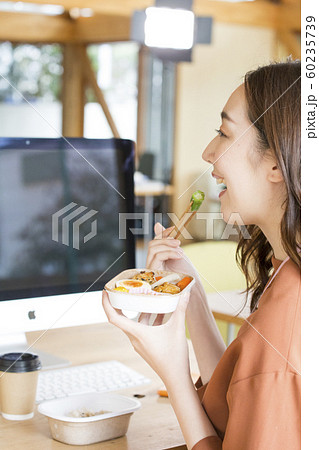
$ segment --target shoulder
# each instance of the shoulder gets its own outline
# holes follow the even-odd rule
[[[255,373],[282,371],[292,371],[298,374],[300,367],[301,304],[300,291],[300,270],[296,264],[289,260],[284,264],[274,280],[266,290],[260,299],[257,311],[251,314],[240,330],[238,336],[235,346],[239,347],[241,356],[248,361],[254,359],[253,364]]]

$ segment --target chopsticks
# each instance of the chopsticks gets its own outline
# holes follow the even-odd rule
[[[191,220],[195,215],[197,211],[198,210],[192,211],[191,210],[193,204],[193,200],[192,200],[186,209],[177,223],[174,227],[172,231],[170,232],[169,237],[178,238],[181,233],[183,229]]]

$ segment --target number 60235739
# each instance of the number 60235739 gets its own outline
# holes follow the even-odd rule
[[[316,54],[315,43],[316,32],[315,17],[311,16],[307,16],[306,19],[307,24],[305,25],[306,31],[306,38],[305,42],[306,46],[306,78],[315,78],[315,70],[316,66],[315,65],[316,61],[315,58]]]

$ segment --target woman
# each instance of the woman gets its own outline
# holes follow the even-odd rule
[[[245,75],[245,82],[232,93],[222,113],[222,123],[217,135],[203,153],[204,160],[214,165],[213,177],[223,180],[227,188],[221,196],[221,210],[227,223],[233,212],[239,213],[252,239],[241,238],[236,255],[247,280],[247,291],[251,293],[251,315],[241,328],[236,338],[226,350],[206,301],[205,293],[194,268],[183,254],[178,240],[167,238],[169,232],[159,224],[155,225],[155,238],[149,245],[147,268],[162,268],[191,274],[197,278],[189,299],[187,293],[182,297],[176,310],[164,325],[159,315],[153,327],[147,325],[149,315],[143,315],[139,323],[131,321],[112,308],[105,291],[103,295],[103,305],[110,322],[123,329],[127,334],[136,350],[160,376],[165,384],[188,448],[194,450],[222,449],[227,450],[294,450],[300,448],[300,62],[290,62],[267,65]],[[185,314],[201,376],[194,388],[190,374],[185,329]]]

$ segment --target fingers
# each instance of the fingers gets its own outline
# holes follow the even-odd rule
[[[149,325],[150,319],[151,317],[151,313],[141,313],[138,319],[138,322],[141,323],[148,325]]]
[[[182,251],[179,247],[180,243],[182,243],[178,240],[170,239],[164,239],[157,242],[154,240],[150,242],[148,246],[148,250],[149,254],[154,255],[154,254],[162,251],[173,250],[177,249],[178,251]]]
[[[166,229],[158,222],[154,226],[155,235],[154,239],[149,243],[148,248],[148,252],[147,256],[146,267],[154,269],[164,268],[164,262],[168,259],[180,259],[179,253],[176,254],[171,252],[172,248],[174,250],[178,248],[180,252],[181,250],[179,247],[182,242],[169,236],[170,232],[173,230],[174,226]],[[162,252],[166,252],[165,254],[159,255]]]
[[[164,262],[168,259],[179,259],[181,256],[181,250],[178,246],[180,241],[169,240],[165,241],[160,241],[161,243],[154,245],[154,240],[150,242],[147,256],[146,267],[156,269],[160,268]]]
[[[173,321],[182,321],[184,325],[185,323],[185,318],[186,312],[190,297],[190,293],[187,291],[181,295],[176,309],[172,315]]]
[[[173,230],[174,226],[172,226],[166,229],[163,226],[163,225],[158,222],[157,222],[154,227],[155,238],[153,239],[160,239],[167,238],[171,232]]]
[[[157,268],[162,262],[172,258],[176,258],[180,255],[181,251],[179,247],[181,242],[179,240],[171,239],[164,239],[156,241],[155,239],[149,243],[148,247],[148,251],[146,267],[151,268]],[[160,253],[166,253],[164,254],[160,255]]]
[[[162,325],[165,317],[165,314],[158,314],[154,321],[153,326],[157,326]]]
[[[170,259],[174,259],[177,260],[183,258],[183,257],[180,253],[175,250],[176,251],[171,250],[173,251],[165,251],[158,253],[152,259],[151,254],[147,259],[147,267],[150,268],[157,268],[162,267],[162,264],[166,261]]]
[[[154,226],[154,231],[155,235],[158,235],[162,233],[165,229],[165,227],[159,222],[157,222]]]
[[[126,333],[133,335],[137,335],[138,331],[135,323],[126,317],[121,313],[118,312],[111,304],[107,293],[104,289],[102,292],[102,305],[110,323],[122,329]]]

